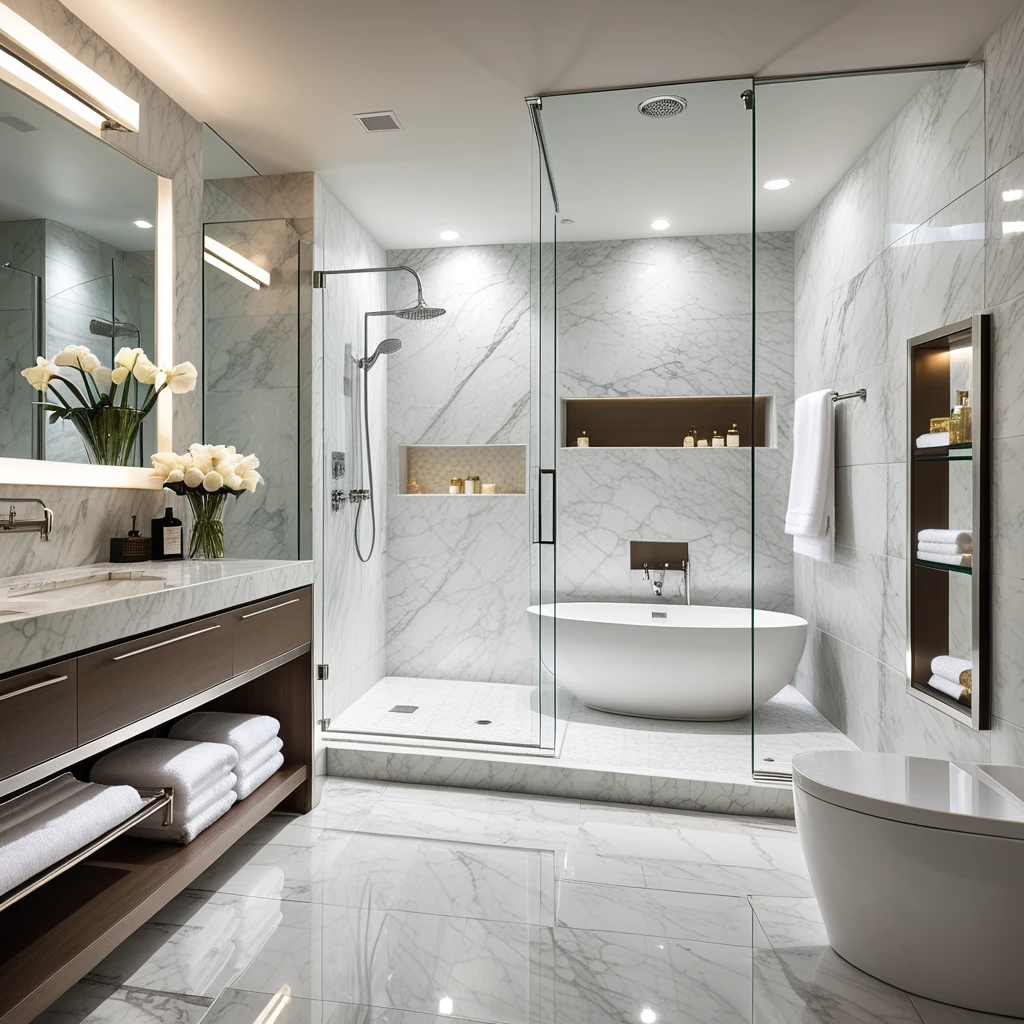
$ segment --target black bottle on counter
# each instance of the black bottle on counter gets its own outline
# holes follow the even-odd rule
[[[183,528],[181,520],[174,517],[172,508],[167,506],[164,517],[152,520],[151,548],[152,552],[151,556],[152,560],[163,560],[180,559],[184,558],[183,547]]]

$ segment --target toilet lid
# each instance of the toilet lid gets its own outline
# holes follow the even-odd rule
[[[974,764],[908,756],[857,751],[818,751],[799,754],[792,761],[794,782],[804,792],[841,807],[910,824],[1024,840],[1024,766]]]

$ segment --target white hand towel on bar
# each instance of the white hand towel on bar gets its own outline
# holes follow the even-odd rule
[[[174,739],[146,738],[129,743],[106,754],[93,765],[90,776],[94,782],[123,783],[143,787],[172,787],[174,791],[174,816],[177,821],[186,821],[189,817],[191,803],[204,797],[208,787],[223,784],[225,775],[232,771],[237,762],[237,754],[233,747],[223,744],[185,741]]]
[[[794,552],[807,555],[821,561],[834,561],[835,471],[833,390],[828,389],[800,397],[795,404],[792,472],[785,531],[794,537]]]
[[[973,537],[972,531],[966,530],[940,529],[925,529],[918,532],[918,543],[929,543],[954,544],[962,552],[972,551]]]
[[[954,555],[971,554],[971,547],[962,548],[955,544],[948,544],[923,541],[918,541],[918,551],[921,553],[929,552],[935,554]]]
[[[277,736],[280,731],[280,722],[271,716],[223,712],[198,712],[186,716],[171,728],[169,736],[176,739],[205,741],[227,744],[235,748],[240,761],[244,761]]]
[[[103,786],[76,781],[64,799],[6,830],[0,837],[0,893],[6,892],[68,856],[131,816],[144,806],[144,799],[130,786]]]
[[[0,834],[23,821],[36,815],[62,801],[80,790],[83,785],[88,785],[74,778],[70,773],[66,773],[42,785],[35,790],[23,796],[15,798],[0,806]]]
[[[183,844],[190,842],[227,812],[237,800],[234,790],[230,790],[215,802],[208,805],[204,811],[183,821],[179,820],[175,811],[175,822],[168,826],[137,826],[131,829],[129,834],[136,837]]]
[[[239,800],[244,799],[282,767],[284,760],[282,754],[276,753],[263,764],[244,777],[240,777],[235,787],[235,791]]]
[[[243,781],[255,771],[259,770],[276,754],[282,750],[283,742],[279,736],[261,747],[258,751],[246,758],[240,760],[235,772],[239,782]]]
[[[933,675],[959,684],[963,672],[972,670],[972,661],[946,655],[934,658],[931,664],[931,670]]]
[[[968,567],[972,567],[972,555],[969,553],[953,555],[948,555],[919,550],[917,554],[918,559],[922,561],[929,561],[939,564]]]

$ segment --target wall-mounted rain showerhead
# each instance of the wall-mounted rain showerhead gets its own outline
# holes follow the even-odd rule
[[[395,316],[408,321],[419,321],[437,318],[446,314],[446,310],[438,307],[429,307],[421,298],[416,305],[407,309],[394,311]]]
[[[398,352],[402,347],[402,340],[395,338],[389,338],[382,341],[376,348],[373,354],[366,358],[357,359],[356,363],[359,368],[367,370],[371,369],[381,355],[389,355]]]
[[[677,115],[686,109],[687,102],[684,97],[673,95],[658,95],[643,100],[637,107],[639,113],[645,117],[658,119]]]
[[[91,318],[89,325],[90,334],[97,335],[113,339],[127,335],[133,335],[140,339],[141,335],[140,329],[136,325],[122,321],[110,321],[100,318]]]

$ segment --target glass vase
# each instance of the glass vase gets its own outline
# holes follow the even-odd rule
[[[225,554],[223,516],[227,494],[216,492],[188,492],[187,496],[192,512],[193,520],[189,551],[189,558],[213,559],[223,558]]]
[[[94,465],[126,466],[137,464],[133,459],[142,419],[137,409],[115,406],[73,408],[67,418],[74,424],[83,441],[89,462]]]

